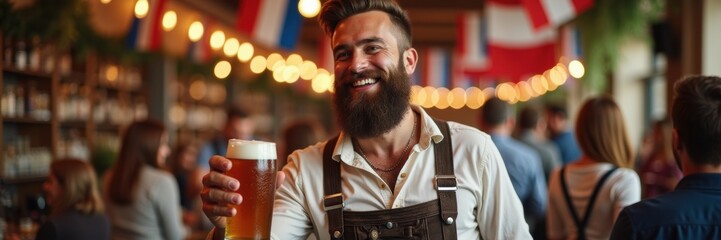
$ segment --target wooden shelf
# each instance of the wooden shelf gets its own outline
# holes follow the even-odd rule
[[[86,128],[87,126],[87,125],[86,121],[76,120],[72,120],[68,121],[60,121],[60,125],[61,127],[70,128]]]
[[[17,69],[13,67],[10,67],[6,66],[4,67],[3,68],[3,72],[18,75],[27,76],[35,78],[45,79],[49,80],[52,78],[52,74],[37,71],[23,70]]]
[[[26,117],[17,118],[15,117],[7,117],[3,118],[3,123],[10,123],[29,124],[40,124],[44,125],[47,124],[51,124],[51,120],[39,120],[34,118]]]

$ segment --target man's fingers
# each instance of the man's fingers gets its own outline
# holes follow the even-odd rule
[[[204,213],[208,216],[223,217],[229,217],[233,216],[237,213],[235,209],[231,207],[219,205],[203,204],[203,209]]]
[[[201,198],[204,203],[211,204],[218,204],[222,205],[229,204],[233,204],[237,205],[242,203],[242,195],[232,192],[228,192],[217,189],[213,189],[205,188],[201,193]]]
[[[202,181],[204,187],[209,188],[218,188],[227,189],[233,191],[237,190],[239,186],[238,180],[218,172],[210,171],[203,177]]]
[[[222,156],[218,155],[215,155],[209,159],[209,163],[211,171],[214,171],[225,172],[231,169],[232,167],[232,162],[226,158]]]

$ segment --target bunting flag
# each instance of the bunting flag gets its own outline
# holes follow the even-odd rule
[[[524,80],[534,74],[539,74],[552,67],[556,64],[556,30],[550,27],[540,31],[534,31],[521,3],[521,0],[487,0],[486,13],[488,20],[488,44],[490,64],[489,75],[504,80],[516,82]]]
[[[196,42],[191,41],[188,47],[188,57],[197,63],[206,63],[211,59],[212,55],[212,51],[210,45],[210,38],[209,40],[211,34],[207,33],[202,36],[200,40]],[[203,23],[206,32],[211,32],[207,30],[213,29],[213,25],[214,25],[212,21],[205,19],[203,19],[199,22]]]
[[[580,43],[580,33],[578,29],[575,25],[566,25],[560,28],[560,38],[561,56],[566,57],[567,61],[574,60],[579,60],[582,56],[582,51]]]
[[[297,8],[299,0],[244,0],[240,2],[236,22],[236,28],[241,32],[247,34],[260,43],[273,47],[279,47],[285,50],[294,50],[296,45],[302,24],[302,18]]]
[[[126,43],[129,48],[134,48],[143,51],[155,50],[159,49],[162,41],[161,36],[162,36],[161,27],[162,15],[166,0],[148,0],[149,6],[148,14],[145,17],[141,18],[134,17],[130,30],[126,39]]]
[[[451,78],[452,78],[451,59],[451,52],[445,49],[433,47],[431,48],[425,49],[422,55],[426,58],[418,60],[422,63],[422,73],[420,73],[422,78],[421,85],[424,86],[441,87],[450,88]]]
[[[489,67],[488,58],[488,52],[487,31],[485,22],[482,18],[481,12],[464,12],[457,19],[458,27],[457,37],[458,41],[456,45],[457,63],[453,67],[457,66],[459,71],[465,75],[469,75],[477,77],[487,73]]]
[[[522,0],[523,5],[530,19],[535,30],[540,30],[549,27],[557,27],[572,19],[584,11],[593,6],[594,0]]]

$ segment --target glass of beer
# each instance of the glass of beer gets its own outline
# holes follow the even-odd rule
[[[271,142],[230,139],[228,145],[226,157],[232,161],[232,168],[226,174],[238,180],[241,185],[236,192],[242,195],[243,200],[241,204],[234,206],[237,211],[235,216],[226,218],[225,239],[237,240],[261,240],[270,239],[270,234],[272,218],[272,213],[276,181],[276,144]]]

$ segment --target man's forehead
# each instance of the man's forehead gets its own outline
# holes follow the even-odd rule
[[[370,11],[368,12],[360,13],[347,18],[338,23],[332,37],[332,44],[335,45],[349,41],[355,41],[367,38],[381,38],[389,41],[388,37],[392,37],[393,25],[387,13],[380,11]]]

